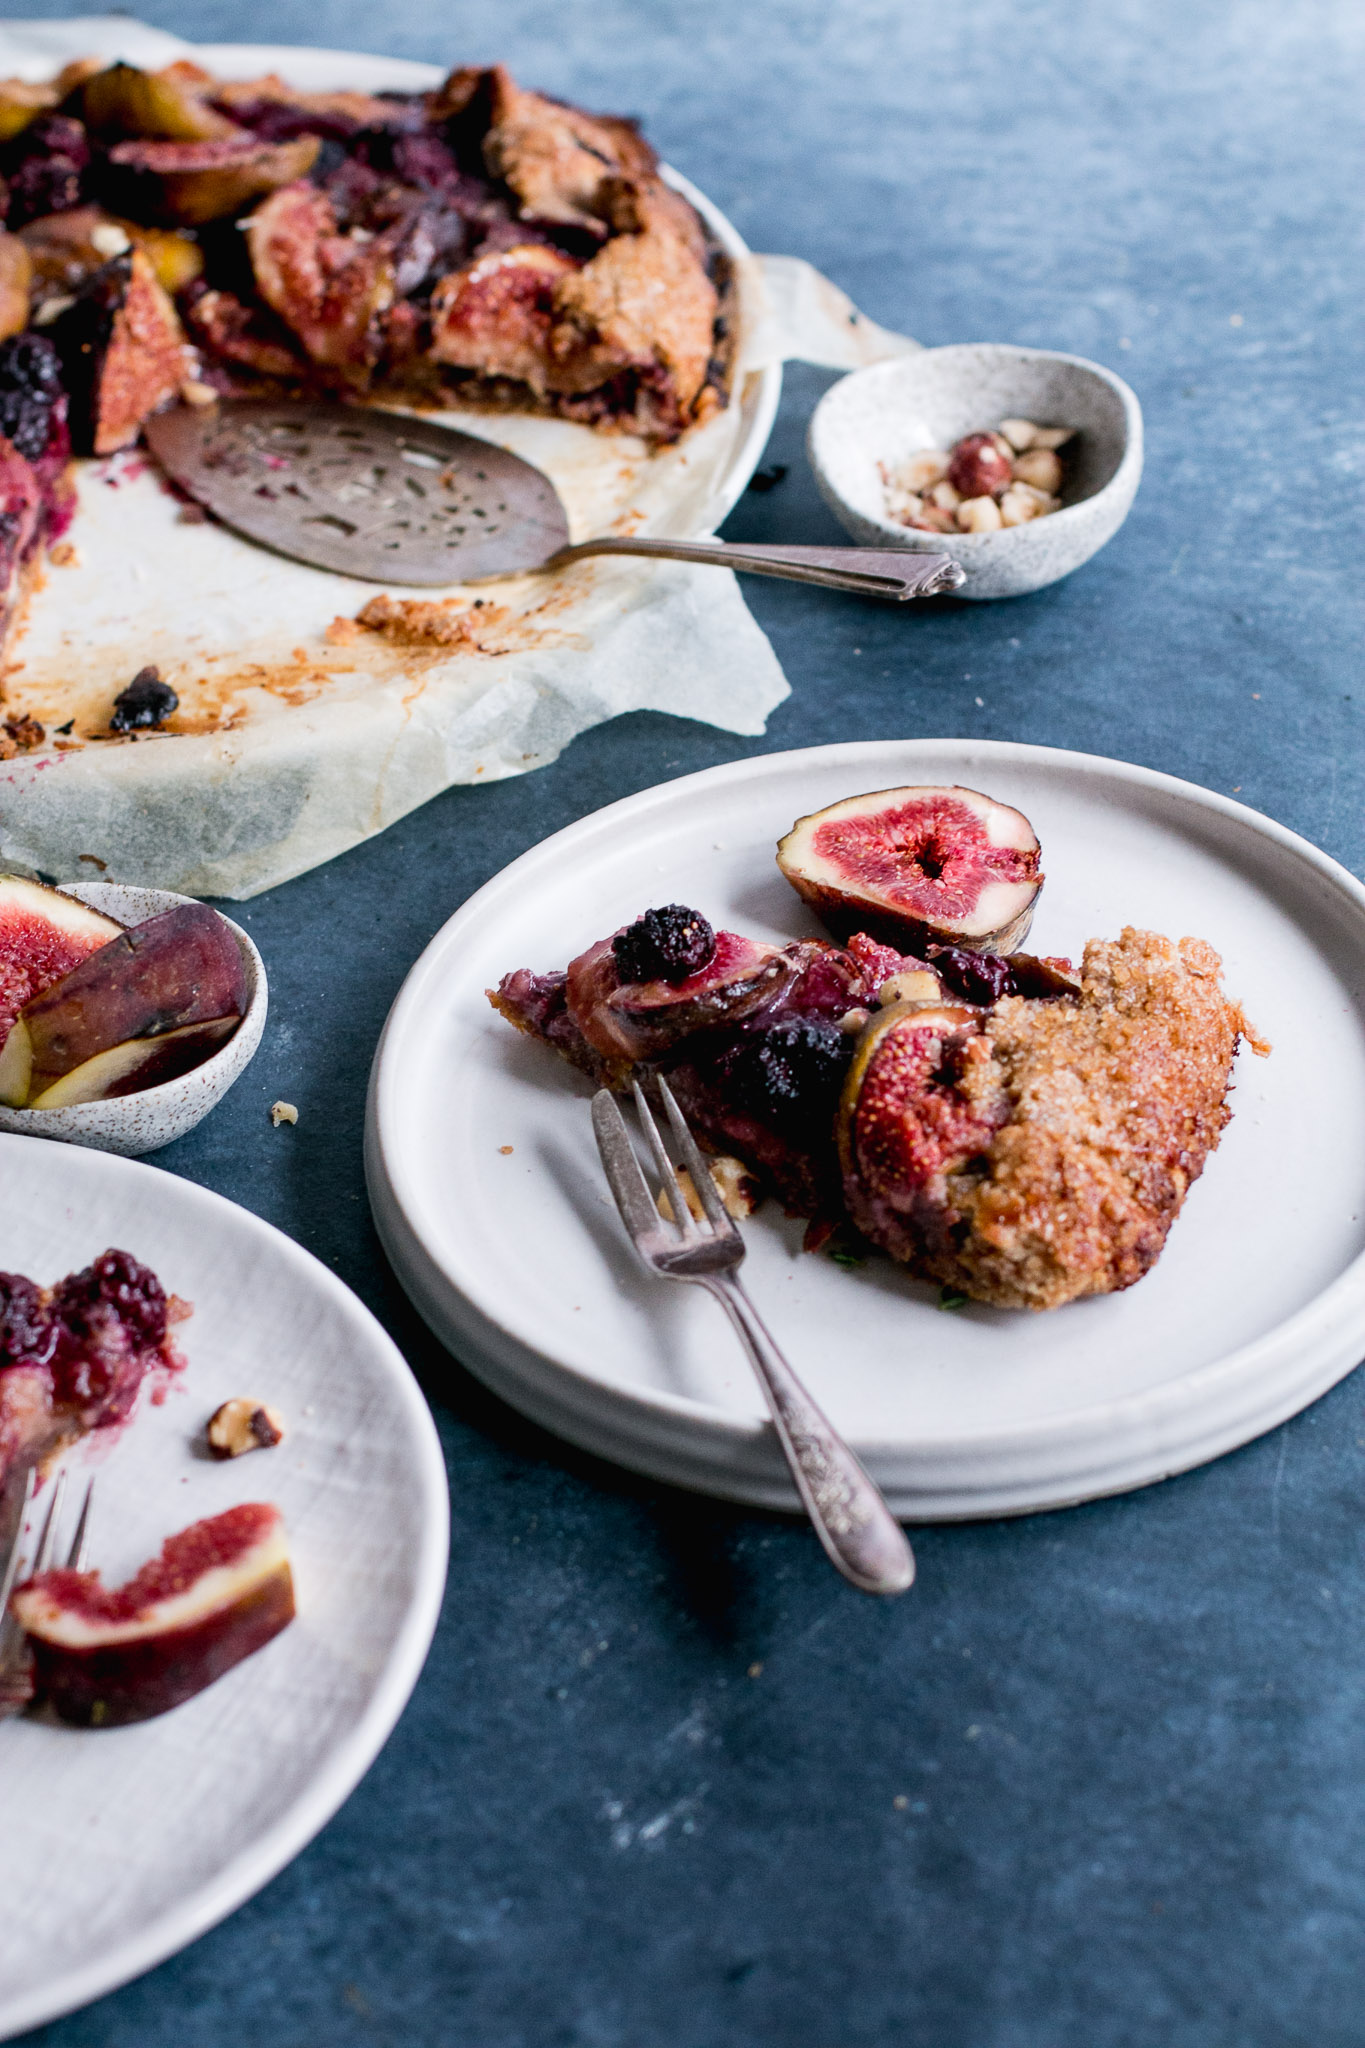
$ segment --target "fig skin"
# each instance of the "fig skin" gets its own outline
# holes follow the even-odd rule
[[[45,1700],[62,1720],[83,1727],[118,1727],[157,1716],[188,1700],[271,1640],[295,1617],[294,1593],[282,1521],[276,1508],[253,1502],[200,1522],[168,1539],[161,1552],[128,1585],[109,1594],[95,1573],[55,1570],[28,1581],[14,1593],[10,1609],[26,1632],[33,1653],[35,1696]]]
[[[247,995],[245,970],[237,943],[226,922],[204,904],[180,905],[113,939],[23,1006],[0,1051],[0,1100],[16,1107],[30,1106],[93,1059],[136,1040],[154,1040],[188,1026],[220,1026],[245,1014]]]
[[[860,931],[903,952],[923,955],[936,944],[990,954],[1010,954],[1024,942],[1043,883],[1037,837],[1022,812],[963,786],[910,786],[848,798],[799,819],[778,845],[777,860],[783,874],[841,942]]]
[[[238,211],[257,198],[307,176],[321,147],[317,137],[303,137],[280,143],[262,142],[249,135],[206,141],[130,141],[113,147],[108,160],[124,174],[124,198],[128,211],[180,226],[196,227]]]
[[[570,1015],[589,1044],[609,1061],[629,1062],[657,1054],[702,1029],[736,1023],[776,999],[794,978],[796,968],[784,949],[717,930],[713,955],[705,968],[682,981],[621,984],[611,938],[599,942],[571,962],[567,971],[567,1004]]]
[[[173,67],[156,74],[119,62],[98,71],[80,84],[74,96],[80,116],[92,133],[107,141],[122,137],[190,142],[230,138],[242,134],[237,125],[213,109]]]

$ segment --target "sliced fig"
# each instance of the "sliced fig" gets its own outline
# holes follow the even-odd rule
[[[202,1063],[233,1034],[241,1020],[234,1012],[226,1016],[183,1026],[160,1034],[128,1040],[95,1055],[36,1094],[31,1094],[25,1106],[37,1110],[51,1110],[126,1096],[174,1079]]]
[[[739,1021],[776,998],[795,976],[795,965],[783,949],[723,931],[714,933],[714,949],[706,968],[680,981],[622,982],[612,939],[600,941],[571,963],[567,972],[567,1008],[587,1042],[608,1059],[631,1061],[657,1054],[696,1032]]]
[[[321,146],[316,136],[276,143],[264,142],[249,134],[204,141],[131,141],[116,145],[109,153],[109,162],[123,175],[122,198],[131,213],[184,226],[199,226],[238,211],[255,199],[309,174]]]
[[[1047,999],[1080,997],[1080,981],[1067,961],[1046,959],[1019,952],[1003,956],[956,947],[935,945],[930,948],[934,971],[949,993],[967,1002],[989,1006],[1007,995]]]
[[[860,929],[901,948],[922,948],[933,942],[963,946],[982,953],[1009,953],[1024,941],[1043,881],[1037,837],[1022,812],[962,786],[913,786],[856,796],[800,819],[777,847],[781,872],[841,939]]]
[[[191,142],[207,141],[241,134],[235,123],[209,105],[189,67],[175,66],[151,73],[121,62],[96,72],[78,88],[77,100],[82,117],[90,131],[105,140],[126,137]]]
[[[0,1045],[8,1034],[20,1010],[33,998],[68,974],[84,960],[122,934],[122,925],[57,889],[13,875],[0,875]]]
[[[898,1257],[908,1257],[911,1243],[930,1221],[929,1212],[942,1203],[942,1178],[987,1147],[1002,1117],[995,1103],[976,1100],[959,1086],[963,1053],[982,1028],[982,1012],[950,1004],[896,1003],[873,1018],[859,1043],[845,1083],[838,1118],[838,1142],[846,1205],[854,1224],[869,1240]]]
[[[339,371],[350,382],[363,384],[377,360],[382,342],[379,320],[392,304],[396,287],[393,263],[380,239],[358,233],[342,233],[335,209],[325,192],[301,180],[278,189],[253,212],[247,224],[246,239],[259,293],[317,364]]]
[[[146,254],[137,248],[114,257],[86,280],[70,304],[45,329],[59,354],[71,403],[72,438],[78,452],[105,455],[135,442],[144,420],[175,397],[190,370],[185,338],[172,304]]]
[[[295,1617],[295,1603],[284,1526],[278,1509],[266,1504],[245,1504],[197,1523],[167,1540],[160,1553],[121,1588],[105,1588],[98,1573],[55,1569],[28,1580],[12,1595],[11,1612],[26,1632],[34,1657],[35,1690],[64,1721],[82,1726],[119,1726],[153,1717],[189,1699],[270,1641]]]
[[[59,95],[53,86],[32,83],[15,78],[0,80],[0,144],[11,141],[42,114],[51,111],[58,103]]]
[[[27,1003],[16,1018],[0,1051],[0,1100],[12,1106],[60,1107],[72,1100],[91,1100],[89,1073],[79,1085],[71,1078],[102,1056],[118,1054],[95,1072],[107,1075],[110,1093],[128,1092],[119,1086],[132,1069],[131,1040],[157,1040],[188,1027],[206,1027],[204,1051],[220,1041],[245,1011],[247,996],[243,958],[228,924],[206,905],[185,903],[119,935]],[[81,1091],[69,1097],[56,1087],[66,1081]]]
[[[0,341],[21,332],[27,325],[29,319],[32,264],[27,248],[19,237],[0,231]]]

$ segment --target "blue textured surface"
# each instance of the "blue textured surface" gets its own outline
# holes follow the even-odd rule
[[[359,1161],[364,1079],[381,1020],[413,957],[461,899],[533,839],[632,789],[750,750],[712,730],[643,714],[595,731],[536,779],[450,793],[372,844],[248,907],[275,997],[266,1047],[221,1111],[160,1161],[279,1222],[343,1274],[395,1329],[433,1397],[451,1469],[455,1530],[446,1617],[413,1704],[367,1781],[309,1851],[228,1923],[135,1985],[29,2038],[60,2048],[370,2048],[902,2048],[1354,2048],[1365,2041],[1365,1699],[1360,1678],[1365,1576],[1365,1384],[1353,1379],[1287,1428],[1210,1468],[1133,1497],[1053,1516],[919,1534],[920,1587],[882,1607],[841,1588],[802,1528],[633,1482],[540,1436],[484,1394],[422,1336],[385,1271],[368,1222]],[[862,736],[981,733],[1112,753],[1233,791],[1361,870],[1359,254],[1347,140],[1358,120],[1365,19],[1348,1],[990,0],[934,9],[902,0],[502,0],[502,5],[149,4],[143,15],[189,36],[324,42],[437,59],[505,57],[529,84],[644,116],[653,139],[731,214],[754,245],[810,257],[877,318],[930,342],[990,338],[1077,349],[1123,371],[1146,407],[1148,475],[1121,536],[1071,582],[1014,604],[902,614],[770,585],[748,591],[794,685],[762,747]],[[799,455],[805,419],[826,377],[793,371],[770,458],[792,466],[779,489],[744,500],[726,531],[745,538],[837,539]],[[299,1127],[272,1132],[265,1107],[280,1094],[300,1105]]]

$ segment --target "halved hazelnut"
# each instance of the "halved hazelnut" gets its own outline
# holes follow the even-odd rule
[[[1002,523],[1006,528],[1024,524],[1040,515],[1044,508],[1040,500],[1040,494],[1025,487],[1017,485],[1004,492],[999,502]]]
[[[1065,426],[1043,427],[1036,428],[1031,446],[1038,449],[1055,450],[1067,444],[1074,436],[1077,429]]]
[[[719,1155],[709,1162],[710,1174],[725,1210],[737,1222],[755,1213],[762,1199],[762,1192],[756,1179],[740,1160],[728,1155]],[[689,1211],[696,1221],[704,1221],[705,1213],[700,1196],[687,1169],[677,1168],[679,1187]],[[661,1215],[672,1221],[672,1206],[667,1193],[661,1190],[656,1202]]]
[[[966,532],[987,532],[1000,529],[1003,523],[1001,511],[994,498],[989,495],[966,500],[958,507],[956,516],[960,530]]]
[[[1052,449],[1034,448],[1018,457],[1013,464],[1014,479],[1050,495],[1057,493],[1062,480],[1062,467],[1059,457]]]
[[[962,502],[961,493],[945,479],[935,485],[929,495],[933,503],[944,510],[955,511]]]
[[[901,465],[895,476],[895,482],[908,491],[919,493],[929,490],[946,476],[949,460],[948,452],[936,450],[926,450],[911,456]]]
[[[1020,454],[1035,444],[1035,439],[1039,430],[1034,422],[1021,418],[1011,418],[1000,421],[999,432],[1009,443],[1014,453]]]
[[[225,1402],[214,1412],[206,1427],[207,1441],[214,1456],[220,1459],[234,1458],[252,1451],[277,1445],[284,1437],[283,1422],[276,1410],[251,1398],[239,1397]]]
[[[876,993],[877,1005],[884,1008],[897,1001],[938,1002],[942,1000],[943,992],[939,977],[930,969],[919,969],[895,973],[881,984]]]

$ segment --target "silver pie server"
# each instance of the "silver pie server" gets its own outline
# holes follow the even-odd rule
[[[605,535],[570,546],[566,513],[550,479],[534,465],[486,441],[419,417],[339,403],[252,400],[175,409],[148,419],[144,431],[152,452],[176,485],[234,531],[293,559],[365,581],[435,588],[566,566],[587,556],[612,554],[685,560],[897,601],[949,593],[962,585],[965,574],[948,555],[841,547],[792,547]]]

